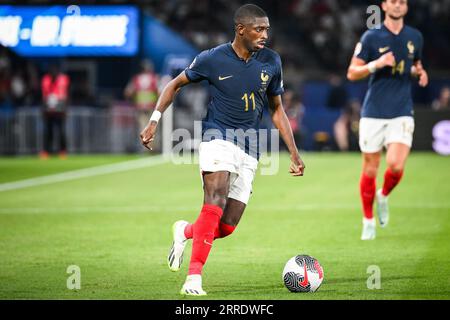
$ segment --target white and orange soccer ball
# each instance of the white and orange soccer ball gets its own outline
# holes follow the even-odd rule
[[[324,278],[324,274],[323,269],[317,259],[307,255],[297,255],[288,260],[283,270],[282,277],[284,283],[288,290],[292,292],[314,292],[318,290],[321,285]]]

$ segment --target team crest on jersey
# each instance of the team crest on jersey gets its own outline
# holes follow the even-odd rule
[[[408,41],[407,46],[409,54],[408,56],[410,59],[414,58],[414,55],[415,47],[412,41]]]
[[[262,70],[260,77],[262,82],[261,83],[261,87],[262,87],[260,91],[265,91],[267,88],[268,82],[270,78],[270,76],[267,72],[266,70]]]

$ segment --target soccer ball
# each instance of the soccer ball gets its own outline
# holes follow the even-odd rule
[[[307,255],[297,255],[288,260],[284,268],[282,276],[285,285],[290,292],[314,292],[318,290],[323,280],[324,276],[322,267],[316,259]]]

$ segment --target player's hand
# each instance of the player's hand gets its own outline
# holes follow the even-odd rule
[[[376,63],[377,69],[381,69],[387,66],[392,67],[395,65],[395,58],[392,52],[393,51],[391,51],[384,54],[376,60]]]
[[[145,128],[144,128],[140,134],[141,142],[143,146],[150,150],[152,150],[152,146],[151,145],[154,139],[154,138],[156,131],[157,126],[157,122],[153,121],[149,121],[149,122]]]
[[[426,87],[428,84],[429,80],[427,72],[422,68],[424,67],[420,67],[416,69],[418,70],[416,71],[419,78],[419,85],[422,87]]]
[[[298,154],[295,154],[291,155],[291,162],[289,170],[289,174],[290,172],[292,176],[302,176],[304,175],[305,165],[304,163]]]

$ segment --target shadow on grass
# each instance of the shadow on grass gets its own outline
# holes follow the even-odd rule
[[[323,284],[334,284],[349,283],[353,283],[357,282],[366,283],[369,276],[369,274],[367,277],[343,278],[330,279],[326,279]],[[413,280],[421,278],[427,278],[423,276],[382,276],[381,278],[381,282],[397,280]]]

